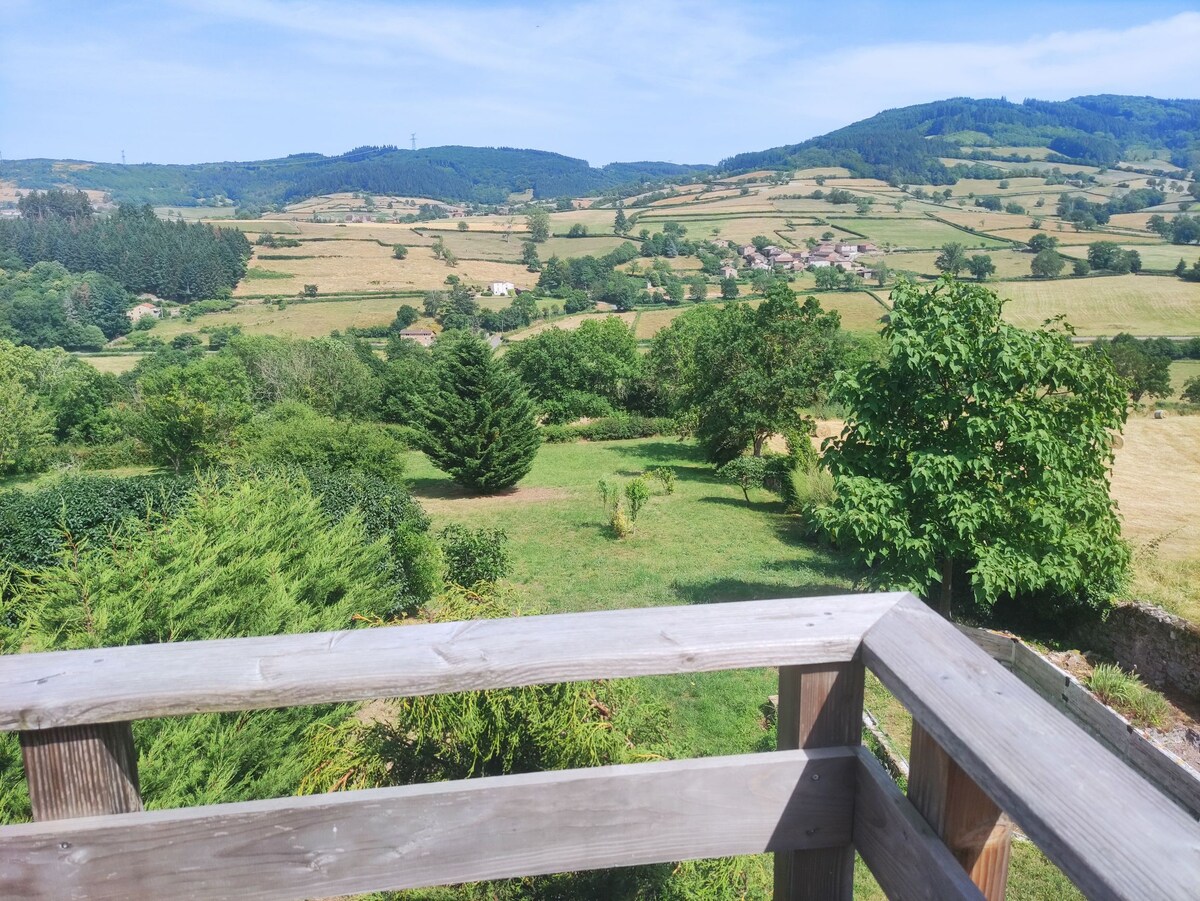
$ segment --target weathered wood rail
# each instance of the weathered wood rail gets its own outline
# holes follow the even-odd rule
[[[854,850],[860,854],[891,898],[1002,898],[1013,820],[1090,898],[1191,899],[1200,894],[1200,826],[1121,761],[911,595],[880,594],[621,611],[0,657],[0,730],[20,732],[36,822],[0,827],[0,897],[57,899],[182,898],[297,899],[514,876],[760,852],[776,854],[776,897],[789,899],[850,898]],[[171,810],[142,811],[130,725],[134,719],[592,679],[770,666],[780,668],[778,753],[603,767]],[[909,798],[859,744],[864,667],[869,667],[913,713],[915,737]]]

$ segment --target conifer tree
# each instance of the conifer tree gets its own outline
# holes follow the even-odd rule
[[[477,493],[490,494],[511,487],[528,473],[540,443],[532,403],[513,373],[494,358],[491,348],[480,338],[466,331],[456,334],[444,334],[435,347],[434,386],[423,403],[422,428],[423,448],[436,466],[446,472],[459,484]]]

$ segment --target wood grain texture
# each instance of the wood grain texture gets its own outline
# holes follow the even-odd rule
[[[133,812],[142,810],[137,770],[138,760],[130,725],[126,722],[76,726],[20,733],[20,742],[34,819],[41,821]]]
[[[1035,693],[917,599],[907,597],[886,614],[864,637],[863,659],[930,734],[986,793],[997,802],[1089,898],[1195,899],[1200,881],[1200,827],[1152,786]]]
[[[861,662],[780,667],[777,720],[777,749],[786,750],[858,745],[861,737],[864,682],[864,670]],[[841,847],[776,853],[774,860],[774,896],[777,901],[849,901],[853,894],[854,848],[849,842]]]
[[[861,748],[855,750],[859,760],[853,832],[855,846],[888,898],[909,901],[948,901],[953,898],[981,901],[984,897],[946,846],[869,752]]]
[[[995,658],[1008,664],[1020,679],[1156,786],[1194,818],[1200,819],[1200,776],[1172,752],[1160,747],[1122,716],[1102,703],[1074,677],[1020,642],[1008,640],[1008,647],[975,642]],[[973,641],[982,630],[971,630]]]
[[[855,655],[864,631],[901,597],[897,593],[626,610],[353,630],[341,632],[137,646],[0,657],[0,731],[37,729],[175,715],[430,694],[599,678],[611,678],[849,660]]]
[[[126,899],[299,899],[496,878],[840,844],[850,841],[857,759],[849,748],[679,761],[532,774],[254,802],[0,828],[0,897],[86,901]]]
[[[908,796],[913,805],[944,843],[988,901],[1003,901],[1006,891],[1013,826],[1012,822],[984,791],[980,789],[915,720],[912,729]]]

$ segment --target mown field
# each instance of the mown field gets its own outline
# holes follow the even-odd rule
[[[1127,275],[1051,280],[1033,280],[997,283],[995,287],[1000,297],[1011,299],[1005,308],[1006,319],[1026,328],[1034,328],[1053,316],[1064,314],[1081,335],[1113,335],[1123,331],[1139,335],[1200,335],[1200,285],[1173,278]]]

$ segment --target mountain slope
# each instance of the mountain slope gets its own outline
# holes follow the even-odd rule
[[[1043,146],[1053,151],[1052,160],[1108,166],[1135,150],[1161,150],[1169,154],[1172,162],[1183,169],[1200,168],[1200,101],[1097,94],[1057,102],[1029,99],[1019,104],[1001,100],[958,98],[889,110],[808,141],[735,156],[721,162],[719,169],[726,171],[832,165],[845,166],[858,175],[911,183],[949,184],[956,178],[938,158],[964,156],[963,146]],[[973,149],[965,155],[987,159],[987,152]]]
[[[409,151],[391,147],[361,147],[332,158],[310,152],[271,160],[180,165],[122,165],[41,159],[9,161],[0,164],[0,178],[14,181],[22,188],[45,189],[59,185],[107,191],[118,201],[184,207],[222,195],[242,205],[285,203],[325,193],[356,191],[430,197],[438,200],[489,203],[503,202],[511,193],[532,189],[535,197],[581,196],[624,184],[688,176],[712,168],[656,162],[616,163],[596,169],[585,161],[546,151],[450,146]]]

